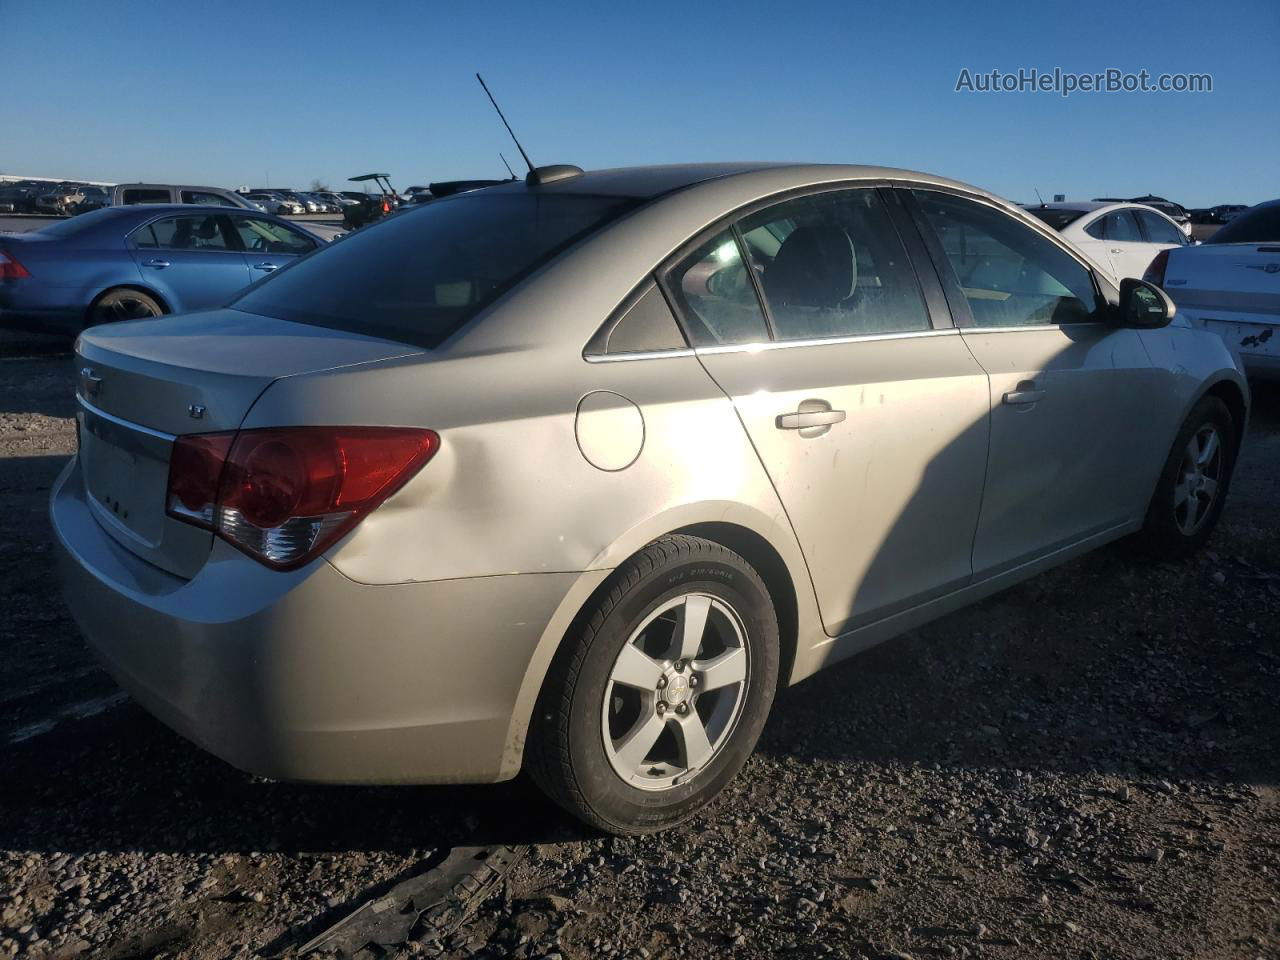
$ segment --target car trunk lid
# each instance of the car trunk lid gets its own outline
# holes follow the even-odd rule
[[[100,523],[117,542],[153,565],[184,578],[193,577],[208,557],[212,534],[165,514],[169,456],[177,435],[235,430],[267,385],[279,378],[422,352],[401,343],[227,310],[93,328],[81,335],[76,350],[78,418],[81,468],[88,499]]]
[[[1251,314],[1250,322],[1280,324],[1280,243],[1204,244],[1173,251],[1169,257],[1163,285],[1179,306],[1207,316],[1217,313],[1228,315]]]

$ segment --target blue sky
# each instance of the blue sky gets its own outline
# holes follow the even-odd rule
[[[717,160],[798,160],[887,164],[952,176],[1022,201],[1064,192],[1070,199],[1155,192],[1191,206],[1225,202],[1251,203],[1280,196],[1280,113],[1275,70],[1280,42],[1280,4],[1273,0],[1175,0],[1138,4],[1076,0],[938,4],[936,13],[908,3],[804,2],[629,4],[351,2],[0,0],[0,52],[8,93],[0,125],[0,172],[88,178],[306,187],[316,177],[337,187],[353,174],[386,170],[397,187],[434,180],[502,176],[499,150],[518,168],[518,157],[472,76],[481,70],[536,163],[572,162],[588,168],[644,163]],[[1215,87],[1209,94],[955,93],[959,73],[1024,68],[1085,73],[1107,69],[1210,73]]]

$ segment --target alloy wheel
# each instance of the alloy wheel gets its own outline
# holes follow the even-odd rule
[[[1223,468],[1222,446],[1217,427],[1207,424],[1193,434],[1184,450],[1173,494],[1174,519],[1179,529],[1184,535],[1191,536],[1201,527],[1210,513],[1218,494]]]
[[[604,695],[602,730],[606,755],[615,773],[627,784],[643,790],[665,790],[687,782],[710,764],[729,741],[746,704],[750,653],[742,619],[726,601],[706,593],[689,593],[668,600],[651,612],[629,636],[612,667]]]

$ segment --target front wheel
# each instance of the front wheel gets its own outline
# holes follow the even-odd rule
[[[777,620],[767,588],[755,570],[739,555],[715,542],[678,534],[655,541],[617,570],[555,660],[538,703],[530,739],[529,771],[541,788],[565,809],[592,826],[620,835],[661,830],[689,817],[722,790],[746,762],[763,728],[778,680],[779,640]]]
[[[1154,556],[1172,559],[1188,555],[1201,547],[1212,533],[1220,517],[1228,491],[1237,453],[1238,433],[1230,412],[1224,403],[1216,397],[1204,397],[1193,408],[1176,438],[1157,484],[1139,540]]]

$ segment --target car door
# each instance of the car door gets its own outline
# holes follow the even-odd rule
[[[1167,438],[1150,431],[1148,412],[1156,408],[1158,379],[1137,332],[1102,323],[1107,308],[1090,269],[1061,243],[989,202],[942,191],[912,189],[910,202],[940,269],[963,339],[990,377],[991,430],[986,481],[973,553],[974,579],[991,576],[1095,536],[1105,536],[1141,519],[1146,509],[1153,458],[1163,458]]]
[[[135,230],[130,238],[131,252],[146,283],[160,293],[173,312],[183,312],[221,305],[251,282],[251,272],[240,250],[239,240],[225,215],[200,212],[158,218]]]
[[[929,275],[923,288],[886,200],[874,187],[825,191],[768,204],[698,239],[662,276],[705,369],[731,399],[778,493],[807,560],[825,628],[834,636],[967,584],[985,466],[989,406],[987,378],[947,317],[935,276]],[[908,241],[924,256],[919,237],[904,217]]]
[[[229,219],[244,251],[244,260],[252,275],[252,279],[256,280],[291,262],[299,256],[312,251],[319,245],[319,241],[300,230],[279,221],[264,217],[238,214],[232,214]]]
[[[1132,210],[1120,209],[1101,215],[1083,229],[1089,239],[1078,244],[1095,263],[1105,267],[1109,266],[1111,275],[1119,279],[1130,276],[1141,277],[1146,263],[1134,273],[1133,266],[1141,261],[1146,244]]]

